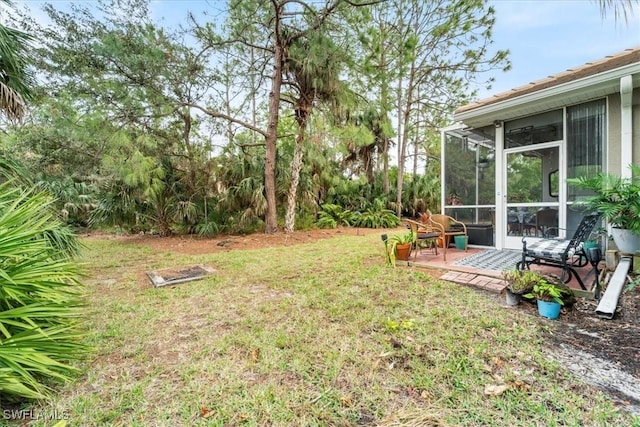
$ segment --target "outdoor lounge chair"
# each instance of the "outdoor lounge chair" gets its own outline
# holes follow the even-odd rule
[[[446,259],[447,249],[451,241],[451,236],[467,236],[467,230],[465,224],[447,215],[437,214],[432,214],[431,219],[432,223],[437,224],[442,228],[443,232],[442,237],[443,244],[444,262]]]
[[[408,219],[403,219],[403,222],[408,226],[415,237],[414,260],[415,261],[418,253],[423,247],[424,243],[428,243],[430,247],[433,247],[435,251],[435,255],[437,255],[437,244],[436,239],[442,236],[443,232],[442,228],[439,225],[434,223],[429,220],[423,223]]]
[[[529,269],[531,264],[557,267],[562,269],[561,280],[568,284],[572,277],[575,277],[581,288],[586,291],[585,283],[576,270],[578,268],[586,266],[590,261],[590,254],[587,254],[583,247],[599,220],[599,214],[590,214],[583,217],[574,235],[570,240],[560,239],[540,239],[527,244],[526,237],[522,238],[523,243],[522,258],[516,265],[516,269],[520,270]],[[597,272],[597,262],[592,262],[593,268],[591,272]]]

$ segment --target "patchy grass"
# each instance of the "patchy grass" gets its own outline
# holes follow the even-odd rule
[[[44,413],[54,410],[70,415],[70,425],[283,425],[426,424],[478,426],[631,425],[635,420],[618,410],[598,391],[580,384],[563,369],[542,356],[541,325],[536,319],[501,308],[497,299],[454,284],[437,281],[414,269],[385,267],[382,245],[377,234],[343,237],[298,246],[193,256],[154,252],[148,248],[111,239],[86,241],[85,259],[90,273],[89,342],[96,349],[82,376],[62,390],[51,406],[41,408]],[[152,288],[143,271],[197,263],[216,266],[218,273],[204,280],[158,289]]]

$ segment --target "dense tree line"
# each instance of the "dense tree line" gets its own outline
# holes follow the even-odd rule
[[[218,15],[190,15],[179,28],[162,26],[152,20],[149,0],[105,0],[95,3],[77,2],[62,10],[54,3],[43,7],[51,23],[35,22],[26,14],[13,13],[13,22],[33,38],[30,61],[35,79],[27,113],[21,122],[5,122],[0,147],[4,156],[23,164],[37,184],[56,194],[60,211],[69,222],[85,226],[106,224],[132,231],[216,233],[289,230],[312,225],[326,206],[336,205],[345,211],[373,214],[379,220],[359,222],[377,227],[391,222],[389,209],[397,216],[439,206],[438,130],[455,106],[472,96],[469,83],[481,79],[483,70],[508,67],[507,52],[490,48],[494,11],[482,1],[448,1],[422,2],[415,0],[294,2],[289,0],[257,1],[229,1]]]

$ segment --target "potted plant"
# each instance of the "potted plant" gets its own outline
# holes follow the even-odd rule
[[[417,237],[410,231],[408,232],[391,236],[385,240],[383,239],[385,243],[387,259],[387,263],[394,266],[396,260],[408,261],[412,247]]]
[[[514,306],[520,302],[522,295],[532,292],[535,285],[543,281],[543,278],[535,272],[528,270],[523,271],[515,269],[503,271],[503,277],[505,280],[507,285],[505,289],[507,305]]]
[[[523,296],[530,298],[535,298],[537,302],[538,311],[541,316],[551,319],[557,319],[559,316],[562,304],[564,306],[563,297],[566,291],[561,287],[558,286],[543,279],[541,279],[539,283],[535,284],[531,292]]]
[[[591,178],[584,177],[568,179],[567,182],[571,185],[594,192],[596,195],[589,196],[579,202],[586,210],[599,212],[602,216],[612,226],[611,233],[617,248],[624,253],[634,253],[640,249],[640,165],[631,165],[632,178],[622,178],[613,174],[605,174],[601,173]]]

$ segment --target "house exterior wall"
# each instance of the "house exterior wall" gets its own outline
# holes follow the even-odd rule
[[[632,132],[633,164],[640,165],[640,88],[635,88],[633,92],[632,105],[633,116],[632,119],[633,127]]]
[[[619,93],[609,95],[608,99],[607,136],[606,163],[606,172],[611,173],[620,174],[622,169],[621,164],[621,98]]]

